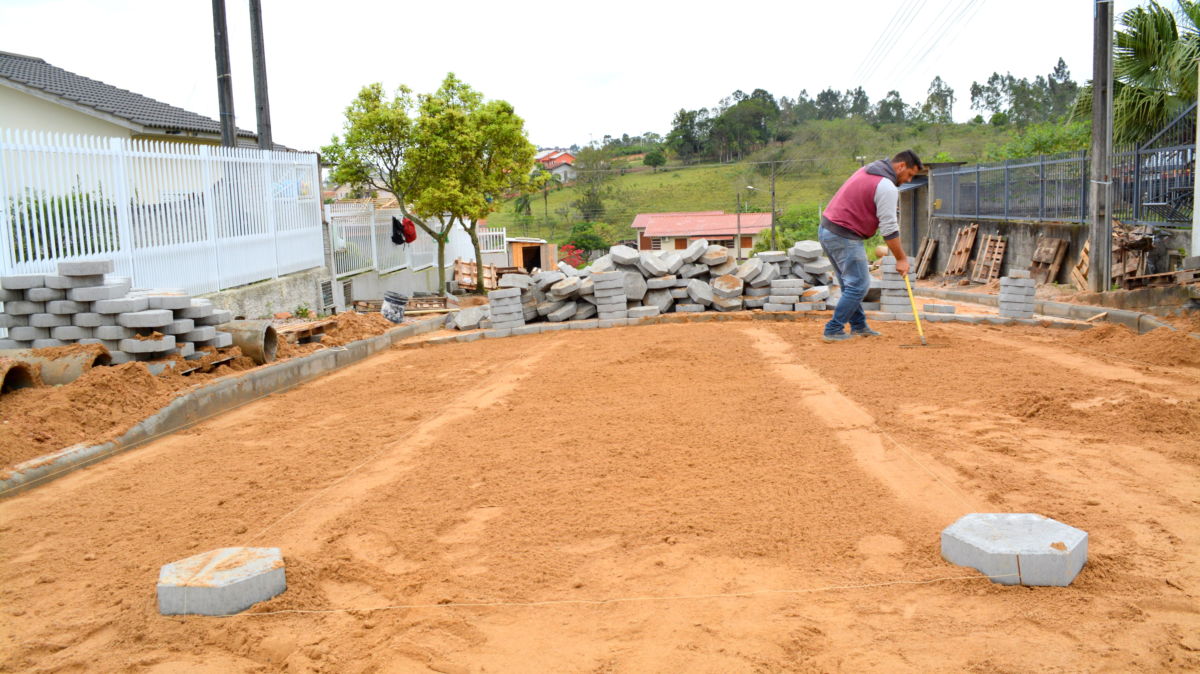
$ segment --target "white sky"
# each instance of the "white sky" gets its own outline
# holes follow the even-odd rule
[[[1061,55],[1077,82],[1090,78],[1093,0],[951,0],[779,2],[744,0],[732,4],[615,0],[599,3],[514,3],[474,0],[445,2],[262,0],[274,139],[293,148],[315,150],[342,128],[342,112],[363,84],[379,81],[390,89],[403,82],[418,92],[432,92],[449,70],[488,97],[509,100],[525,120],[531,141],[540,146],[583,144],[607,134],[667,133],[677,109],[709,107],[737,89],[763,88],[778,97],[863,86],[874,102],[894,88],[910,103],[923,100],[931,78],[940,74],[956,91],[955,120],[969,119],[969,86],[997,70],[1025,78],[1048,73]],[[52,64],[216,119],[217,110],[211,0],[0,0],[0,50],[40,57]],[[238,127],[255,129],[247,0],[226,0]],[[895,34],[893,20],[907,28],[875,69],[860,68],[871,47]],[[1115,15],[1139,3],[1134,0],[1116,0]]]

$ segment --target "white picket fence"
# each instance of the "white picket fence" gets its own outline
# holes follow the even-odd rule
[[[404,219],[400,209],[379,209],[370,201],[348,201],[325,205],[335,276],[341,278],[373,270],[381,274],[404,270],[418,271],[436,265],[437,242],[418,227],[416,240],[410,244],[398,245],[391,242],[392,218]],[[467,231],[459,225],[451,229],[445,252],[444,265],[449,268],[457,257],[470,262],[476,259]],[[489,252],[484,245],[485,240],[481,238],[481,252]],[[505,230],[498,230],[502,242]]]
[[[324,265],[317,156],[313,154],[0,129],[0,274],[53,273],[59,261],[90,258],[113,258],[119,275],[130,277],[137,288],[180,288],[194,294],[216,291]]]

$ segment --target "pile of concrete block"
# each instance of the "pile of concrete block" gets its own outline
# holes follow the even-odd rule
[[[1004,317],[1012,318],[1031,319],[1034,313],[1035,291],[1035,281],[1029,277],[1029,272],[1014,270],[1008,276],[1000,278],[999,314]]]
[[[888,255],[880,259],[880,266],[883,278],[879,284],[880,290],[879,309],[888,319],[914,321],[912,305],[905,282],[904,275],[897,272],[895,256]],[[915,283],[915,278],[910,269],[909,278],[909,283]]]
[[[581,327],[608,327],[672,312],[734,311],[744,309],[761,309],[775,311],[806,311],[826,309],[827,302],[836,301],[833,269],[817,241],[798,241],[788,252],[764,251],[738,264],[731,249],[699,239],[683,250],[639,251],[624,245],[613,246],[609,252],[581,271],[561,262],[556,269],[531,275],[507,274],[500,281],[501,290],[489,292],[489,306],[462,310],[447,320],[447,326],[464,330],[479,328],[523,334],[576,327],[565,322],[593,321]]]
[[[86,260],[59,263],[57,274],[29,274],[0,277],[0,301],[5,306],[0,316],[0,326],[8,331],[7,339],[0,339],[0,348],[43,348],[79,344],[102,344],[109,350],[114,365],[134,360],[154,361],[175,355],[198,358],[197,349],[232,346],[233,336],[217,328],[233,319],[231,312],[214,308],[210,300],[193,298],[180,290],[147,290],[131,291],[129,279],[110,276],[114,266],[112,260]]]

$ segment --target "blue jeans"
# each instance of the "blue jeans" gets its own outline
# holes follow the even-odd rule
[[[823,227],[819,227],[818,240],[831,263],[837,276],[842,292],[831,319],[825,326],[824,331],[826,335],[842,334],[847,323],[851,325],[851,330],[857,332],[867,329],[866,318],[861,303],[870,287],[869,266],[862,241],[844,238],[828,231]]]

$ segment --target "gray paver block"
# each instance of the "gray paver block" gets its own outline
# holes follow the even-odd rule
[[[51,338],[67,341],[75,341],[93,337],[93,329],[91,328],[69,325],[65,326],[55,327],[51,329]]]
[[[718,311],[737,311],[743,309],[742,301],[740,297],[732,298],[714,297],[711,306]]]
[[[57,267],[59,276],[70,276],[74,277],[83,276],[92,276],[108,274],[114,272],[114,263],[112,259],[94,259],[92,260],[81,260],[60,262]]]
[[[923,311],[929,313],[934,313],[951,314],[955,313],[955,307],[952,305],[930,304],[923,304]]]
[[[646,281],[648,289],[652,290],[659,289],[673,288],[677,279],[674,275],[668,274],[669,275],[660,276],[647,279]]]
[[[998,584],[1037,586],[1069,586],[1087,561],[1088,533],[1041,515],[1026,513],[973,513],[963,517],[941,532],[941,554],[950,563],[975,568]]]
[[[491,320],[491,326],[493,329],[508,330],[518,327],[522,327],[525,323],[524,318],[516,318],[503,320],[493,317]]]
[[[21,275],[12,275],[0,277],[0,288],[7,290],[26,290],[44,286],[44,274],[25,274]]]
[[[120,340],[119,349],[124,352],[133,355],[151,353],[160,353],[168,351],[174,348],[176,343],[176,337],[168,335],[157,339],[146,339],[128,338]],[[183,340],[186,341],[198,341],[196,340]]]
[[[0,338],[0,349],[25,349],[31,347],[31,342],[27,341],[3,338]]]
[[[639,301],[644,298],[648,289],[644,277],[638,272],[625,272],[624,279],[624,288],[626,298],[630,300]]]
[[[182,309],[176,310],[176,317],[195,319],[207,317],[215,311],[215,307],[210,300],[202,298],[191,298],[189,307]]]
[[[623,284],[623,271],[611,271],[594,272],[588,277],[593,281],[595,288],[606,288],[621,287]]]
[[[198,326],[203,325],[219,325],[230,322],[233,318],[233,311],[222,309],[215,309],[210,315],[203,317],[193,319]]]
[[[578,308],[578,304],[572,301],[568,301],[560,304],[558,308],[546,314],[547,320],[554,322],[560,322],[570,319],[576,312]]]
[[[576,276],[569,276],[551,285],[547,293],[554,299],[565,299],[570,297],[579,291],[581,283],[581,279]]]
[[[664,289],[658,289],[648,291],[642,302],[643,306],[655,307],[659,313],[666,313],[674,303],[674,299],[671,295],[671,291]],[[634,307],[629,309],[631,310],[642,307]]]
[[[681,255],[682,260],[686,264],[695,263],[707,250],[709,245],[707,240],[701,239],[694,241],[685,249]]]
[[[986,316],[985,321],[990,324],[997,325],[1012,325],[1012,318],[1003,316]]]
[[[202,326],[195,327],[191,330],[178,335],[177,340],[185,342],[206,342],[217,338],[218,334],[215,326]],[[165,333],[168,334],[176,334],[174,333]]]
[[[456,336],[456,340],[461,343],[476,341],[484,337],[484,333],[480,331],[465,333]]]
[[[757,257],[768,263],[772,263],[776,264],[786,262],[788,259],[787,253],[783,251],[764,251],[757,254]]]
[[[576,320],[568,323],[570,330],[578,330],[593,329],[598,327],[598,320],[594,319],[587,320]]]
[[[1027,279],[1031,278],[1029,270],[1018,270],[1014,269],[1009,271],[1007,275],[1008,278],[1019,279]]]
[[[823,249],[818,241],[806,240],[795,242],[789,250],[789,256],[794,259],[798,258],[801,260],[815,260],[823,255]]]
[[[590,277],[581,279],[579,288],[577,292],[579,296],[594,295],[595,287],[594,282]]]
[[[0,302],[21,301],[25,299],[25,291],[19,290],[14,290],[0,289]]]
[[[533,286],[533,280],[529,275],[523,274],[510,273],[502,276],[499,281],[498,285],[500,289],[507,289],[512,288],[523,289],[527,289]]]
[[[822,301],[830,297],[830,290],[828,286],[815,286],[804,291],[801,295],[802,299],[807,302],[811,302]]]
[[[766,311],[781,312],[789,312],[795,310],[795,305],[793,304],[767,302],[763,304],[762,308]]]
[[[556,269],[567,277],[580,277],[585,272],[572,266],[565,261],[560,260],[556,265]]]
[[[105,275],[97,275],[70,276],[49,274],[44,277],[44,285],[48,288],[65,290],[89,287],[97,287],[106,285]]]
[[[487,308],[480,306],[464,308],[454,314],[454,326],[461,330],[473,330],[479,327],[480,322],[488,315]]]
[[[537,305],[536,312],[537,310],[537,315],[546,316],[560,309],[568,303],[564,301],[548,301]]]
[[[35,302],[47,302],[60,300],[64,300],[67,291],[45,287],[42,288],[32,288],[25,291],[25,300]]]
[[[46,304],[42,302],[31,302],[22,300],[16,301],[6,302],[4,308],[5,313],[15,316],[19,316],[46,313]]]
[[[218,330],[215,339],[211,341],[208,345],[218,348],[226,348],[233,345],[233,334]]]
[[[95,337],[105,340],[118,340],[135,337],[136,333],[133,329],[122,326],[114,325],[104,325],[98,326],[94,329]]]
[[[689,299],[688,291],[686,287],[674,287],[670,289],[672,298],[676,300],[682,300]]]
[[[702,263],[711,267],[725,263],[730,257],[729,250],[722,245],[709,245],[703,254],[697,259]]]
[[[679,303],[675,305],[675,311],[679,313],[703,313],[706,309],[705,305],[693,303]]]
[[[628,318],[635,319],[657,316],[661,313],[659,306],[642,306],[627,310]]]
[[[0,313],[0,328],[23,327],[28,325],[27,317],[22,316],[22,317],[13,316],[8,314]]]
[[[774,304],[786,304],[793,305],[801,302],[800,295],[768,295],[766,302]]]
[[[62,340],[50,338],[46,338],[42,339],[36,339],[31,341],[31,347],[35,349],[50,348],[67,345],[69,343]]]
[[[598,322],[598,327],[603,328],[622,327],[628,325],[628,318],[615,318],[607,319],[601,318]]]
[[[164,615],[232,615],[278,595],[287,589],[283,557],[279,548],[230,547],[213,550],[167,564],[161,567],[156,588],[159,612]]]
[[[488,296],[489,302],[495,303],[496,300],[511,298],[519,298],[521,294],[521,289],[517,287],[510,287],[489,291]]]
[[[710,266],[709,271],[710,275],[714,278],[725,275],[731,275],[737,270],[738,266],[736,259],[731,255],[725,262],[715,265]]]
[[[37,313],[28,316],[28,324],[33,327],[44,328],[51,328],[71,325],[71,317],[68,315],[63,315],[44,313]]]
[[[747,309],[762,309],[767,302],[767,297],[743,296],[742,299],[743,307]]]
[[[50,338],[50,332],[49,328],[43,328],[28,326],[16,326],[8,329],[9,333],[8,338],[20,341],[31,341]]]
[[[1009,287],[1014,287],[1035,288],[1035,281],[1031,278],[1022,278],[1002,277],[1000,280],[1000,285],[1002,288]]]
[[[622,245],[615,245],[610,248],[609,254],[613,262],[618,264],[631,265],[636,263],[640,256],[638,251],[628,246]]]
[[[639,266],[646,271],[648,276],[653,277],[660,277],[669,274],[669,266],[656,254],[650,251],[641,251],[638,262]]]
[[[169,310],[148,310],[141,311],[122,313],[118,316],[117,321],[119,325],[131,328],[159,328],[170,324],[174,319],[172,312]]]
[[[574,315],[570,317],[570,320],[579,320],[591,318],[597,314],[598,310],[596,305],[585,302],[576,303],[576,311]]]
[[[828,259],[824,258],[819,258],[812,261],[807,261],[802,264],[802,268],[809,274],[823,274],[832,272],[832,266]]]
[[[606,254],[598,258],[589,264],[587,268],[584,270],[590,274],[613,271],[615,269],[615,265],[610,254]]]
[[[683,265],[677,273],[678,276],[683,279],[691,279],[709,273],[709,266],[702,263],[690,263]]]
[[[803,280],[795,278],[778,278],[771,281],[769,287],[773,289],[802,289],[807,286]]]
[[[127,284],[106,284],[99,286],[74,288],[67,291],[67,299],[82,302],[93,302],[124,297],[130,288]]]
[[[690,297],[693,301],[693,303],[706,306],[712,303],[714,296],[713,290],[709,284],[698,279],[692,279],[689,283],[687,290]]]
[[[509,337],[512,333],[512,329],[495,328],[484,331],[484,339],[502,338]]]
[[[535,287],[543,292],[547,291],[556,283],[566,278],[566,275],[559,271],[546,271],[534,275]]]
[[[761,272],[749,282],[752,287],[768,287],[772,281],[778,278],[779,274],[778,269],[775,265],[766,263]]]
[[[744,284],[742,279],[733,274],[726,274],[716,277],[711,281],[710,286],[714,295],[719,297],[728,298],[739,298],[743,293]]]
[[[733,275],[744,282],[748,282],[758,276],[762,271],[764,267],[764,260],[760,257],[752,257],[739,265]]]
[[[684,261],[681,255],[675,251],[665,251],[660,254],[661,259],[667,265],[667,273],[673,275],[683,266]]]
[[[61,299],[46,302],[46,313],[68,315],[89,312],[91,307],[90,303],[75,302],[69,300]]]
[[[759,287],[760,288],[748,287],[744,287],[743,292],[744,295],[754,297],[766,297],[772,294],[772,290],[769,286]]]
[[[166,292],[162,291],[143,293],[139,293],[147,298],[147,308],[152,309],[182,310],[190,308],[192,298],[182,290]]]
[[[542,333],[549,332],[560,331],[569,329],[570,324],[567,320],[563,322],[545,323],[539,324]]]

